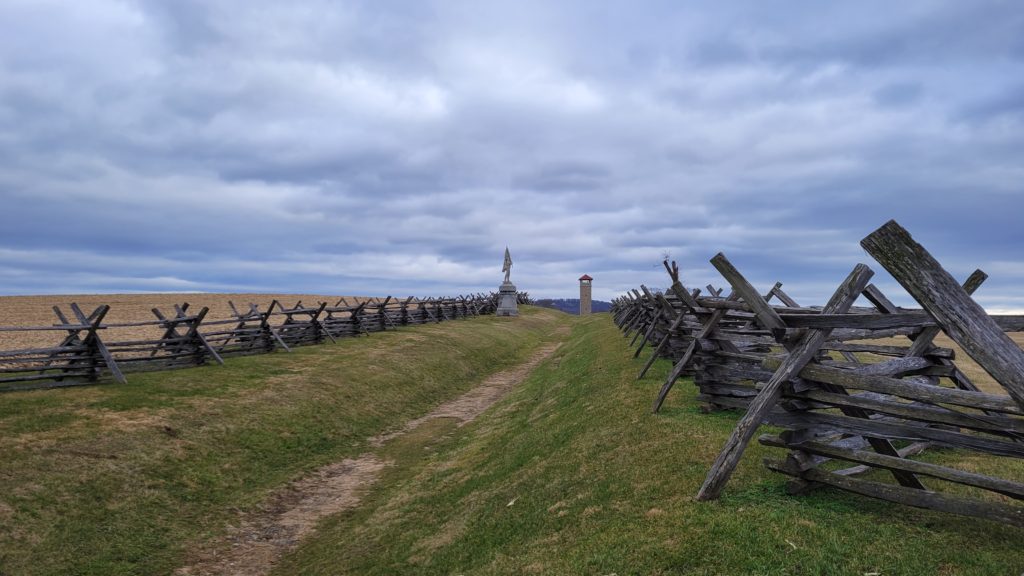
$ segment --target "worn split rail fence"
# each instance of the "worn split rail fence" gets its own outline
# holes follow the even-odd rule
[[[896,503],[988,519],[1024,527],[1024,478],[1002,478],[950,465],[924,462],[910,458],[928,449],[954,449],[1003,458],[1024,459],[1024,352],[1005,332],[1024,331],[1024,316],[989,316],[970,296],[988,277],[980,270],[959,284],[908,232],[892,220],[865,238],[860,245],[903,286],[922,308],[900,309],[870,281],[873,271],[859,263],[823,307],[802,307],[777,284],[765,294],[759,293],[722,253],[710,260],[732,290],[727,296],[710,285],[706,296],[681,284],[678,268],[665,262],[673,284],[665,294],[652,292],[643,286],[613,301],[613,319],[636,347],[636,357],[649,345],[653,349],[641,377],[657,357],[668,357],[674,365],[653,402],[656,413],[680,376],[691,376],[707,409],[739,409],[745,411],[698,492],[698,499],[717,499],[760,425],[772,425],[785,431],[758,437],[761,444],[786,450],[781,458],[765,461],[768,468],[791,477],[790,492],[798,493],[824,485]],[[1007,394],[982,392],[957,364],[955,350],[935,345],[934,339],[941,331],[950,336]],[[871,306],[853,306],[862,296]]]
[[[151,309],[154,320],[122,323],[104,323],[111,306],[102,304],[88,314],[73,302],[66,310],[53,305],[57,323],[50,326],[0,326],[0,333],[35,332],[52,332],[61,339],[53,345],[0,351],[0,392],[82,385],[108,379],[125,382],[127,371],[161,370],[214,363],[222,364],[225,357],[287,351],[298,346],[312,345],[407,326],[461,319],[494,313],[497,305],[497,294],[397,300],[390,297],[355,303],[342,298],[332,305],[322,301],[309,307],[300,301],[289,308],[275,299],[265,310],[252,303],[243,311],[230,302],[231,318],[210,319],[206,307],[194,311],[187,303],[173,306],[172,310]],[[529,303],[529,296],[524,292],[519,296],[523,303]]]

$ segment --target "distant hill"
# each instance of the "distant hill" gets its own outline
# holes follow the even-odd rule
[[[576,315],[579,311],[580,299],[538,299],[532,303],[535,305],[549,308]],[[606,312],[610,310],[611,306],[610,302],[596,300],[592,300],[592,312]]]

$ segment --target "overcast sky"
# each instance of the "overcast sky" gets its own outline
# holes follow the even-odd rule
[[[506,244],[514,257],[513,282],[536,297],[573,297],[581,274],[593,275],[595,298],[608,299],[640,284],[664,287],[663,254],[678,260],[688,285],[723,284],[707,260],[722,250],[756,286],[767,289],[777,280],[801,303],[821,304],[857,261],[873,266],[886,292],[900,291],[857,242],[894,217],[960,279],[979,266],[991,275],[977,299],[990,310],[1024,309],[1024,3],[1007,2],[679,2],[393,2],[157,0],[68,2],[0,0],[0,294],[154,291],[243,291],[345,294],[453,294],[497,289]]]

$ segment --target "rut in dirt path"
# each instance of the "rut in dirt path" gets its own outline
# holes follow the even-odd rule
[[[297,547],[300,541],[314,532],[318,522],[325,517],[357,506],[362,492],[377,480],[382,470],[391,463],[369,452],[355,458],[328,465],[274,493],[257,511],[241,517],[237,528],[232,529],[225,540],[211,543],[195,555],[195,562],[174,572],[180,576],[211,576],[215,575],[258,576],[268,574],[282,555]],[[560,346],[560,342],[542,346],[524,363],[493,375],[465,394],[441,405],[426,416],[407,422],[400,430],[369,438],[370,447],[378,448],[432,420],[446,418],[457,419],[459,427],[473,420],[525,379],[530,372]],[[567,330],[558,330],[559,335],[567,335]]]

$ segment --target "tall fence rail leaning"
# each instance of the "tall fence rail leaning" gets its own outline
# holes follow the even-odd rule
[[[0,392],[74,386],[110,381],[126,382],[126,372],[163,370],[223,362],[226,357],[289,351],[298,346],[314,345],[396,328],[455,320],[494,313],[497,306],[497,293],[466,296],[400,300],[389,297],[356,302],[343,297],[332,304],[325,302],[307,305],[300,301],[289,307],[275,299],[265,309],[256,304],[241,307],[230,301],[231,317],[218,319],[210,318],[206,306],[197,310],[184,303],[168,309],[151,308],[154,319],[137,322],[111,323],[104,321],[112,307],[103,304],[88,312],[73,302],[68,307],[52,306],[57,321],[51,326],[0,326],[0,334],[44,332],[54,334],[54,345],[0,350]],[[529,294],[521,293],[520,300],[529,304]]]
[[[673,367],[653,398],[652,411],[658,412],[680,377],[690,376],[706,411],[734,409],[743,413],[696,496],[702,501],[719,497],[746,448],[763,424],[783,429],[781,433],[758,436],[760,444],[784,451],[764,463],[769,469],[791,477],[787,489],[796,495],[825,485],[882,500],[1024,527],[1024,477],[1002,478],[1024,468],[1000,466],[998,459],[1024,459],[1024,351],[1006,333],[1024,331],[1024,316],[989,315],[970,297],[988,277],[978,269],[960,284],[904,229],[892,220],[861,240],[861,246],[900,283],[921,308],[901,308],[870,281],[874,271],[858,263],[824,306],[802,306],[777,284],[760,293],[721,252],[710,260],[729,290],[707,286],[707,293],[683,285],[677,264],[665,262],[671,284],[663,294],[641,286],[613,301],[612,317],[640,356],[649,351],[638,378],[643,378],[657,357],[669,358]],[[983,391],[958,364],[954,349],[934,344],[939,333],[946,333],[996,384]],[[912,459],[926,450],[960,451],[968,457],[941,458],[942,464]],[[862,297],[869,306],[853,306]],[[980,453],[990,460],[969,457]]]

